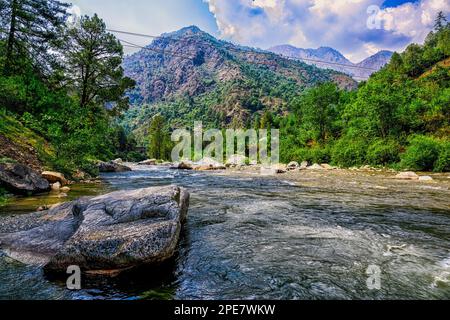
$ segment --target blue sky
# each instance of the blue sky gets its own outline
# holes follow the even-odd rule
[[[259,47],[264,49],[281,44],[290,44],[305,48],[309,47],[330,46],[340,51],[353,61],[357,62],[383,49],[402,51],[410,42],[422,42],[428,32],[432,29],[434,17],[439,9],[450,14],[450,0],[333,0],[181,0],[72,0],[71,2],[79,8],[83,14],[98,13],[106,22],[109,28],[156,35],[177,30],[188,25],[195,25],[217,37],[245,45]],[[148,44],[149,39],[126,36],[126,40],[142,45]],[[376,18],[376,28],[368,27],[369,18]],[[368,13],[368,8],[374,4],[380,9],[374,13]]]

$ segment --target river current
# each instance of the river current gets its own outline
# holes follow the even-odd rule
[[[113,278],[84,278],[81,291],[67,291],[64,281],[47,278],[40,267],[25,265],[0,255],[0,299],[450,299],[450,210],[448,206],[450,195],[449,189],[423,185],[412,190],[407,186],[365,185],[346,177],[349,187],[335,188],[339,181],[329,185],[323,178],[294,181],[256,175],[240,175],[187,171],[177,171],[159,167],[138,167],[133,172],[102,175],[104,186],[74,187],[71,197],[161,185],[176,184],[187,188],[192,195],[188,218],[176,258],[158,268],[145,268]],[[0,216],[30,212],[32,203],[22,200],[0,209]],[[379,271],[379,289],[373,289],[370,285],[373,268]]]

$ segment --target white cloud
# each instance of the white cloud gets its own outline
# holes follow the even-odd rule
[[[392,8],[385,8],[378,13],[377,17],[382,22],[381,29],[370,30],[367,26],[368,15],[367,10],[370,5],[382,6],[384,0],[234,0],[203,0],[209,4],[210,11],[214,14],[217,24],[222,36],[231,40],[244,44],[266,48],[270,46],[286,43],[301,47],[309,47],[328,46],[336,48],[354,60],[361,60],[378,50],[384,49],[391,50],[403,50],[409,42],[422,42],[433,26],[437,12],[441,10],[448,14],[450,10],[450,0],[420,0],[416,3],[408,3]]]

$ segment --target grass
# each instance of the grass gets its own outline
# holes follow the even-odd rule
[[[19,121],[3,112],[0,112],[0,133],[10,140],[19,145],[26,147],[31,146],[37,150],[39,149],[50,157],[54,155],[54,151],[50,144],[43,138],[31,130],[27,128]]]

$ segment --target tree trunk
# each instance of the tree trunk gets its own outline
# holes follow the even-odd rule
[[[4,69],[4,74],[8,76],[9,74],[10,76],[12,72],[13,54],[15,42],[16,28],[16,24],[18,0],[12,0],[11,5],[11,16],[10,29],[8,35],[7,45],[6,52],[6,57]]]

